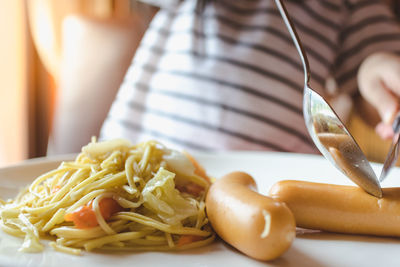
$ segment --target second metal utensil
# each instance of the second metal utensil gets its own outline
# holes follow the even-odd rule
[[[399,151],[400,147],[399,148],[400,132],[400,111],[396,116],[392,126],[394,133],[394,134],[390,148],[387,156],[385,160],[379,180],[381,182],[386,178],[390,170],[395,164],[397,160],[399,155]]]
[[[382,191],[378,180],[370,164],[354,139],[348,131],[337,115],[324,98],[316,92],[309,86],[310,78],[310,70],[307,57],[296,31],[281,0],[275,0],[276,4],[293,40],[302,62],[304,69],[305,79],[303,97],[303,112],[307,129],[315,144],[324,156],[349,178],[367,192],[377,197],[382,197]]]

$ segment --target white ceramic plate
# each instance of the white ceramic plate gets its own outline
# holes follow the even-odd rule
[[[219,240],[206,247],[177,253],[154,252],[111,254],[85,253],[81,256],[75,256],[53,251],[48,245],[43,253],[30,254],[17,252],[22,240],[6,235],[0,231],[0,266],[55,266],[59,267],[100,266],[186,266],[321,266],[400,266],[400,240],[393,238],[384,238],[335,234],[329,233],[299,233],[291,248],[281,257],[274,261],[266,263],[250,259]],[[343,184],[353,184],[321,156],[283,153],[247,152],[212,153],[195,154],[196,158],[205,166],[209,174],[215,177],[219,177],[231,171],[239,170],[249,172],[257,181],[260,192],[267,193],[270,186],[279,180],[288,179],[293,179]],[[11,167],[0,169],[0,197],[4,199],[15,196],[19,188],[28,184],[38,175],[57,166],[61,158],[45,158],[28,161]],[[390,173],[390,177],[386,180],[384,186],[400,186],[400,182],[395,177],[400,175],[400,170],[396,168]],[[374,164],[375,171],[379,174],[381,165]]]

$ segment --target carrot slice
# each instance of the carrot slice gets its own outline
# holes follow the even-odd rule
[[[72,212],[65,215],[63,220],[73,222],[76,227],[80,229],[89,228],[97,226],[98,222],[94,211],[92,207],[92,201],[87,205],[83,206]],[[107,220],[115,213],[120,211],[123,209],[118,203],[118,202],[111,198],[102,198],[99,203],[100,212],[104,219]]]
[[[184,185],[176,185],[176,188],[181,192],[188,193],[194,196],[199,196],[205,189],[199,185],[196,184],[192,182],[190,182]]]
[[[98,225],[98,221],[97,221],[95,213],[91,207],[87,206],[83,206],[71,213],[65,214],[64,218],[66,222],[67,221],[72,221],[77,228],[82,229],[94,227]]]
[[[117,212],[122,211],[122,207],[118,204],[118,202],[111,198],[103,198],[99,203],[100,212],[105,220],[109,219],[113,214]]]
[[[177,246],[181,246],[194,242],[198,241],[203,240],[203,237],[194,235],[182,235],[179,239],[177,245]]]
[[[211,180],[209,176],[207,175],[205,170],[192,155],[185,151],[184,152],[183,152],[188,159],[189,159],[194,166],[195,168],[194,173],[199,176],[204,178],[209,184],[211,184]]]

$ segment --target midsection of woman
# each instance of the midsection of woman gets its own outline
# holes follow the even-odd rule
[[[181,148],[209,150],[224,150],[228,149],[285,151],[315,153],[316,149],[308,135],[302,115],[302,95],[304,75],[300,59],[273,1],[262,1],[244,0],[235,2],[221,0],[217,1],[205,1],[202,9],[199,1],[185,1],[160,10],[153,20],[138,50],[102,129],[101,136],[104,140],[120,136],[137,142],[147,139],[155,138],[169,145]],[[343,48],[342,31],[348,15],[338,1],[289,1],[287,5],[309,57],[312,73],[312,88],[324,94],[325,80],[341,71],[343,76],[342,66],[354,72],[345,58],[341,60],[340,71],[335,64]],[[343,85],[343,91],[354,92],[353,80],[346,76]]]

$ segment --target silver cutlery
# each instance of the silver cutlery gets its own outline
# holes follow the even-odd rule
[[[288,13],[281,0],[275,0],[276,4],[293,40],[302,62],[304,70],[305,78],[303,96],[303,114],[308,131],[312,139],[319,150],[324,156],[349,178],[355,183],[367,192],[377,197],[382,197],[382,192],[380,184],[368,160],[352,136],[341,121],[337,115],[324,98],[309,86],[310,80],[310,70],[308,60],[294,26],[288,15]]]
[[[393,136],[391,145],[389,149],[389,151],[384,163],[381,174],[380,173],[379,181],[382,182],[387,176],[390,170],[395,164],[398,158],[399,154],[399,150],[400,130],[400,111],[396,116],[392,126],[394,132],[394,136]]]

